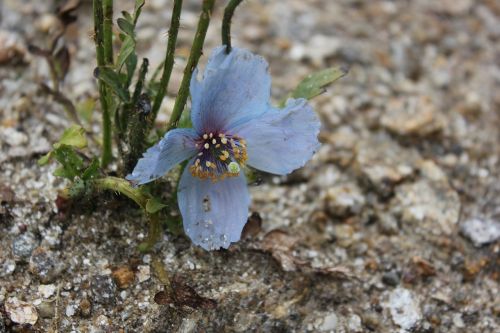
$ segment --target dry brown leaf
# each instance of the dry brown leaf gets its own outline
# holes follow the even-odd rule
[[[422,276],[427,277],[436,275],[436,270],[434,266],[428,261],[418,256],[413,256],[412,261],[416,268],[418,274]]]
[[[179,307],[184,306],[188,306],[195,309],[201,308],[202,309],[211,309],[216,308],[217,304],[214,300],[200,296],[193,288],[186,284],[181,276],[177,275],[171,280],[171,290],[166,290],[158,292],[154,297],[154,301],[158,304],[163,305],[172,304]]]

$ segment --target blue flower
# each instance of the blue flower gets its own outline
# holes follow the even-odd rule
[[[290,99],[282,110],[269,105],[271,85],[267,62],[263,58],[243,49],[233,48],[229,54],[224,53],[225,47],[218,47],[211,54],[202,79],[198,80],[198,69],[194,72],[190,87],[192,102],[191,115],[193,128],[175,129],[168,132],[160,142],[147,150],[127,179],[137,184],[144,184],[159,178],[177,164],[189,158],[188,164],[181,177],[178,192],[178,201],[185,231],[194,243],[208,250],[224,248],[240,239],[242,230],[247,220],[250,198],[244,173],[242,168],[245,164],[268,173],[284,175],[303,166],[320,146],[317,137],[320,126],[319,120],[305,99]]]

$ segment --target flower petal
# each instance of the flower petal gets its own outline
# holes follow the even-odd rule
[[[249,119],[265,111],[270,97],[271,80],[268,70],[268,64],[263,58],[243,49],[233,48],[229,54],[225,54],[225,46],[220,46],[213,51],[208,61],[202,81],[198,81],[196,73],[192,76],[190,89],[192,98],[192,120],[194,128],[200,133],[206,133],[226,128],[228,124],[245,119]]]
[[[198,137],[196,133],[193,129],[175,129],[168,132],[165,135],[158,143],[147,150],[139,160],[132,173],[125,178],[138,185],[141,185],[152,181],[162,176],[173,167],[177,164],[193,156],[197,151],[194,140]]]
[[[319,133],[320,125],[319,119],[305,99],[289,99],[286,106],[282,110],[270,107],[267,112],[230,130],[247,141],[248,164],[257,169],[274,174],[283,175],[301,167],[311,158],[320,145],[317,137]]]
[[[247,188],[246,179],[242,171],[238,177],[226,178],[217,182],[209,180],[203,180],[193,177],[187,167],[182,175],[178,192],[178,201],[183,220],[184,230],[194,244],[198,245],[207,250],[215,250],[221,248],[228,248],[231,242],[235,242],[240,239],[242,230],[247,221],[250,198]]]

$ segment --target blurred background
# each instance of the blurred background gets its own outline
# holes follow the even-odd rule
[[[48,152],[71,122],[61,106],[39,88],[51,79],[46,60],[29,45],[47,49],[53,34],[63,22],[54,14],[56,6],[73,2],[1,0],[0,13],[0,332],[365,332],[499,332],[500,226],[500,2],[492,0],[388,1],[332,0],[244,1],[236,11],[232,26],[232,45],[246,48],[267,58],[273,81],[272,99],[279,102],[309,73],[332,66],[346,66],[350,72],[311,102],[322,121],[321,139],[323,145],[310,163],[286,178],[260,174],[251,186],[253,201],[243,240],[226,251],[206,252],[193,247],[185,236],[166,233],[153,254],[141,255],[135,247],[146,235],[145,220],[133,205],[107,198],[94,206],[90,214],[69,214],[57,199],[57,194],[66,184],[52,175],[56,166],[37,167],[36,159]],[[91,1],[83,1],[75,13],[77,20],[69,25],[61,41],[68,51],[61,55],[67,73],[60,91],[81,107],[94,130],[99,131],[98,92],[92,72],[96,66]],[[139,58],[148,57],[152,72],[164,58],[172,4],[170,0],[147,0],[137,28]],[[183,5],[175,68],[158,119],[161,124],[168,121],[197,23],[202,1],[186,0]],[[220,24],[225,2],[217,1],[200,64],[204,65],[211,49],[220,44]],[[158,293],[168,281],[167,275],[178,294],[175,300],[162,300]],[[115,16],[134,7],[134,1],[115,1]]]

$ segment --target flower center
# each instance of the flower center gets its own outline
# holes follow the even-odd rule
[[[239,176],[240,166],[244,164],[247,160],[246,143],[243,139],[237,136],[218,132],[216,133],[205,133],[197,140],[196,145],[199,151],[194,162],[190,167],[190,171],[193,176],[202,179],[210,179],[214,181],[221,180],[228,176]]]

